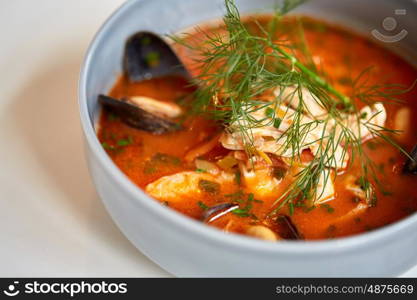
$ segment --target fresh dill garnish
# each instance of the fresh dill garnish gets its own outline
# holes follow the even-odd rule
[[[226,132],[238,132],[242,138],[245,149],[249,157],[257,154],[254,142],[253,129],[268,126],[280,128],[283,118],[276,110],[284,103],[284,95],[290,89],[289,102],[293,109],[292,122],[276,141],[282,144],[280,152],[292,152],[291,165],[300,160],[300,153],[307,145],[306,140],[313,130],[321,129],[322,134],[315,142],[318,146],[313,159],[302,168],[284,193],[275,202],[274,213],[279,211],[284,205],[288,205],[290,215],[294,214],[294,204],[298,200],[312,200],[320,198],[328,181],[337,176],[337,172],[328,172],[330,165],[336,170],[348,156],[350,165],[359,160],[361,169],[360,180],[367,199],[370,203],[374,194],[372,182],[380,186],[376,171],[376,167],[363,149],[361,132],[357,133],[346,123],[346,115],[354,116],[356,125],[365,127],[373,136],[393,146],[408,155],[391,137],[396,131],[375,125],[371,122],[380,112],[370,116],[359,111],[357,103],[372,105],[377,102],[399,102],[397,96],[411,90],[399,85],[369,85],[367,79],[370,69],[365,70],[355,78],[349,80],[353,92],[348,96],[334,87],[323,73],[319,71],[310,55],[301,24],[298,31],[301,41],[289,45],[285,35],[279,31],[283,15],[305,1],[295,0],[286,0],[266,27],[256,21],[256,33],[242,22],[239,11],[233,0],[225,0],[226,13],[224,19],[225,34],[210,33],[200,30],[205,40],[195,45],[177,37],[172,37],[176,42],[194,51],[202,71],[194,83],[197,87],[191,109],[192,112],[209,116],[225,125]],[[312,97],[315,102],[327,112],[321,119],[313,118],[306,122],[304,116],[311,112],[305,101],[305,97]],[[262,100],[263,95],[267,94],[278,88],[278,95],[267,101]],[[265,117],[261,120],[254,118],[252,114],[260,110],[265,110]],[[336,149],[343,144],[342,153],[336,154]],[[244,214],[244,208],[233,212]],[[323,190],[317,188],[321,180]]]

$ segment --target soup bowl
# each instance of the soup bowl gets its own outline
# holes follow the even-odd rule
[[[164,206],[147,195],[124,175],[105,152],[96,136],[96,122],[100,112],[97,100],[98,94],[107,92],[121,73],[122,57],[125,40],[136,31],[152,31],[161,34],[174,33],[200,23],[218,19],[224,12],[223,0],[171,0],[132,0],[127,2],[109,18],[96,35],[89,48],[82,68],[79,84],[79,103],[89,169],[98,193],[114,221],[131,243],[153,261],[169,272],[177,276],[198,277],[287,277],[302,276],[306,277],[323,276],[394,276],[400,274],[417,263],[417,214],[382,228],[350,237],[319,241],[286,241],[273,243],[233,234],[227,234],[198,222]],[[417,1],[361,0],[313,0],[298,8],[295,13],[306,14],[339,24],[361,33],[395,51],[411,62],[417,55],[417,35],[411,30],[417,17]],[[264,13],[272,10],[277,0],[241,0],[236,2],[242,13]],[[384,22],[388,17],[396,29],[389,33]]]

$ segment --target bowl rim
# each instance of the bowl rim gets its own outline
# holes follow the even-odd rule
[[[417,212],[393,223],[371,231],[350,236],[326,240],[292,241],[283,241],[279,243],[272,243],[236,234],[227,234],[217,229],[201,223],[170,208],[165,207],[149,196],[132,182],[113,162],[102,147],[97,137],[93,122],[90,118],[87,102],[87,84],[89,75],[92,71],[91,62],[98,48],[99,41],[103,39],[106,33],[126,11],[130,10],[136,3],[150,0],[127,0],[109,16],[96,33],[88,48],[81,67],[78,85],[78,101],[82,126],[84,135],[93,155],[97,158],[102,167],[109,173],[112,180],[129,194],[130,198],[135,199],[136,205],[140,203],[153,214],[158,216],[163,221],[190,235],[207,243],[221,244],[230,248],[261,251],[267,255],[284,254],[302,254],[306,253],[320,255],[339,252],[345,252],[372,244],[376,246],[386,242],[388,238],[399,237],[401,232],[413,226],[417,228]]]

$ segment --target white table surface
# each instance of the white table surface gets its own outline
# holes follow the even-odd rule
[[[78,115],[77,86],[79,68],[89,42],[102,23],[124,0],[0,0],[0,213],[0,277],[33,276],[52,277],[56,276],[151,277],[171,276],[135,249],[121,233],[109,217],[95,191],[89,176],[83,153],[82,134]],[[417,278],[417,266],[403,275]]]

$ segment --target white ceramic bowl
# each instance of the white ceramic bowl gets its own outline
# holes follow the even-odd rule
[[[148,257],[172,274],[179,276],[205,276],[218,277],[223,276],[272,277],[295,276],[394,276],[407,270],[417,262],[417,214],[396,223],[374,231],[347,238],[316,242],[290,242],[270,243],[237,235],[225,234],[182,215],[160,204],[149,197],[132,183],[113,163],[101,146],[97,138],[94,126],[98,115],[97,95],[108,91],[121,71],[122,52],[126,38],[136,31],[149,30],[160,33],[172,33],[198,23],[218,18],[223,14],[223,0],[133,0],[127,2],[110,17],[97,34],[88,51],[81,73],[79,88],[79,103],[86,144],[86,150],[91,174],[98,192],[111,216],[129,240]],[[381,23],[387,16],[395,17],[398,22],[398,31],[404,29],[409,31],[408,36],[395,44],[394,48],[408,58],[417,57],[417,35],[411,31],[417,18],[417,2],[410,0],[337,0],[313,0],[301,8],[300,12],[319,17],[329,21],[339,23],[369,35],[372,29],[378,29],[384,34]],[[273,6],[276,0],[242,0],[237,2],[243,13],[260,12]],[[395,9],[406,9],[406,15],[395,15]]]

